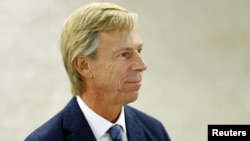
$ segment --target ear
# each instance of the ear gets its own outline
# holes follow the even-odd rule
[[[90,65],[88,61],[89,61],[87,58],[79,56],[78,56],[74,59],[73,63],[75,68],[81,76],[85,77],[86,78],[92,78],[92,74],[90,70]]]

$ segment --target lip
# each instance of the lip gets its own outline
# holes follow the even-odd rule
[[[128,81],[125,83],[137,85],[141,85],[141,80],[137,80],[135,81]]]

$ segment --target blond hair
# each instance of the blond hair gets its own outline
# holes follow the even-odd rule
[[[75,68],[73,63],[74,59],[78,56],[88,57],[94,59],[96,56],[96,49],[98,45],[98,40],[97,36],[98,32],[106,31],[111,30],[117,29],[126,30],[131,30],[135,27],[137,20],[137,15],[115,4],[111,3],[92,3],[82,7],[71,14],[66,20],[63,26],[60,41],[60,46],[64,65],[71,83],[71,90],[73,95],[79,95],[86,90],[86,86],[84,78],[79,74]]]

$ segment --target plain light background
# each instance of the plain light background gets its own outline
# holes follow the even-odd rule
[[[250,124],[250,118],[250,20],[250,0],[189,0],[185,1],[179,0],[136,0],[109,0],[125,8],[138,14],[141,31],[145,46],[143,51],[143,55],[148,66],[148,70],[144,74],[143,85],[141,89],[139,99],[131,105],[159,119],[164,125],[173,141],[207,141],[207,124]],[[42,124],[64,107],[71,97],[68,79],[62,63],[61,55],[58,46],[58,40],[63,22],[69,14],[91,0],[45,0],[41,1],[35,0],[0,0],[0,120],[0,141],[13,141],[22,140],[36,128]]]

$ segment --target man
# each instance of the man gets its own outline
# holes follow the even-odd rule
[[[130,12],[123,8],[111,3],[91,3],[81,8],[70,15],[67,19],[62,30],[60,44],[64,64],[71,83],[71,89],[74,96],[64,109],[36,130],[24,140],[29,141],[116,141],[170,141],[169,137],[162,124],[157,120],[127,105],[137,99],[139,90],[141,85],[143,71],[146,70],[146,66],[141,55],[143,44],[137,28],[136,18],[136,14]],[[113,133],[117,133],[115,136]]]

